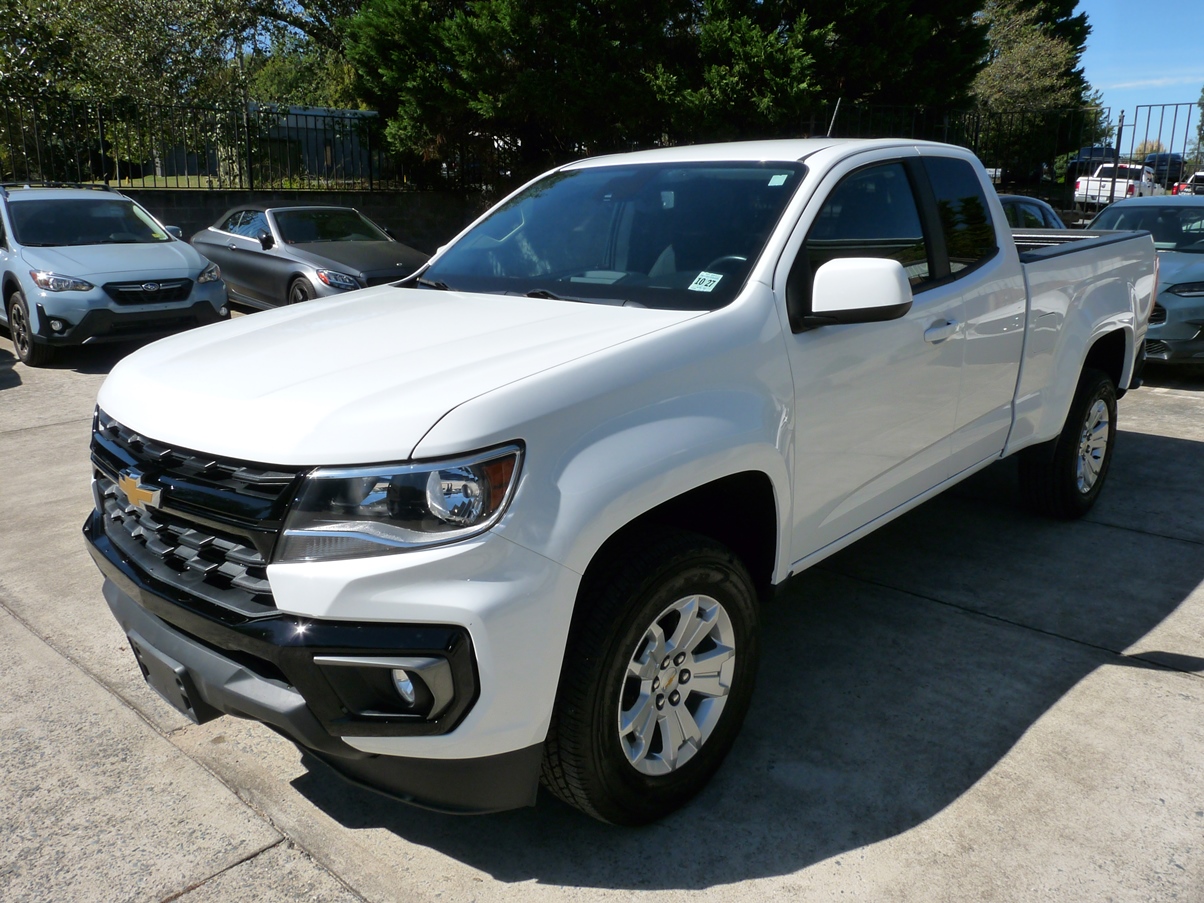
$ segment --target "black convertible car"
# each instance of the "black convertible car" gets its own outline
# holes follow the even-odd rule
[[[231,300],[264,309],[400,280],[425,263],[429,256],[401,243],[353,208],[325,206],[270,207],[247,205],[227,211],[215,224],[193,235],[190,242],[201,254],[220,266]]]

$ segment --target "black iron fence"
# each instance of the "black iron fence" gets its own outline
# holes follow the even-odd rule
[[[387,150],[382,119],[372,111],[341,111],[254,103],[229,107],[141,106],[70,101],[11,101],[0,105],[0,181],[40,180],[44,181],[109,182],[132,188],[188,188],[253,190],[395,190],[441,186],[465,187],[481,172],[497,168],[494,160],[484,163],[481,142],[466,142],[437,163],[405,158]]]
[[[371,111],[338,111],[254,103],[224,107],[137,106],[119,103],[63,101],[0,101],[0,181],[106,181],[133,188],[360,191],[450,188],[498,191],[521,176],[517,143],[471,135],[443,149],[438,161],[409,157],[389,151],[382,118]],[[939,140],[974,149],[1001,188],[1039,194],[1069,209],[1074,179],[1102,160],[1154,155],[1160,182],[1168,186],[1181,171],[1198,169],[1198,111],[1193,103],[1139,108],[1128,122],[1107,108],[1014,110],[1002,113],[838,104],[819,106],[783,134],[792,136],[893,137]]]

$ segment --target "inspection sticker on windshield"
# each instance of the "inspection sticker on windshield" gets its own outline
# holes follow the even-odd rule
[[[769,181],[769,187],[776,187],[785,184],[790,174],[774,174]]]
[[[711,292],[722,278],[722,274],[716,274],[702,271],[687,288],[692,291]]]

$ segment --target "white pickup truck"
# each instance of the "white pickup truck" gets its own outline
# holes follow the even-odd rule
[[[1145,197],[1165,193],[1156,183],[1153,169],[1139,164],[1106,164],[1097,168],[1093,176],[1076,179],[1074,201],[1081,208],[1097,208],[1127,197]]]
[[[1148,233],[1034,233],[1013,237],[982,165],[963,148],[910,141],[821,139],[685,147],[582,160],[533,181],[482,216],[408,281],[240,318],[151,344],[118,363],[101,389],[91,448],[96,510],[83,528],[112,611],[127,634],[143,676],[166,699],[197,722],[227,714],[263,721],[350,779],[430,808],[477,813],[534,804],[538,783],[591,815],[616,823],[647,823],[685,803],[716,771],[739,731],[757,674],[759,602],[794,575],[1002,457],[1018,453],[1027,500],[1055,517],[1077,517],[1094,503],[1108,473],[1116,427],[1116,398],[1135,382],[1157,273]]]

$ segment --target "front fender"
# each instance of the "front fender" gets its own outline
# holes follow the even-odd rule
[[[503,387],[457,408],[439,422],[417,446],[415,457],[432,458],[517,439],[526,444],[526,456],[514,502],[496,530],[508,539],[582,574],[603,542],[640,515],[695,488],[732,474],[760,471],[770,479],[776,499],[777,537],[774,578],[779,580],[788,564],[791,432],[788,428],[793,391],[772,295],[764,285],[754,284],[735,304]]]

